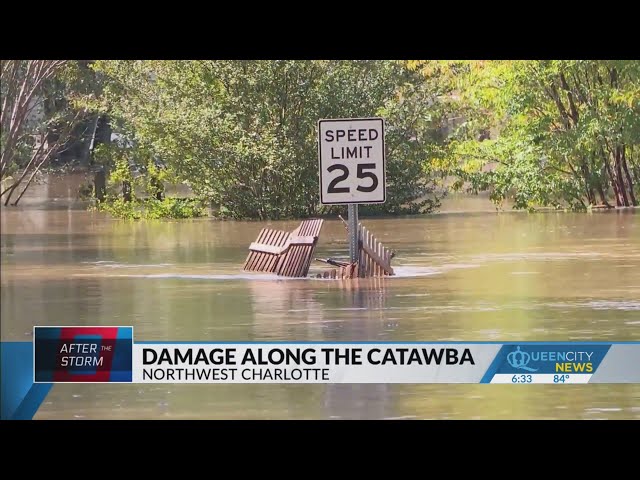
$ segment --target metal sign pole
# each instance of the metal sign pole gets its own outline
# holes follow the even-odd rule
[[[358,244],[359,240],[358,235],[358,204],[348,204],[348,226],[349,244],[350,262],[355,263],[358,259]]]

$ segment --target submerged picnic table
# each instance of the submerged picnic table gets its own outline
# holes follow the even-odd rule
[[[262,229],[256,241],[249,246],[249,253],[244,265],[244,270],[249,271],[271,273],[286,277],[303,277],[307,276],[323,223],[323,219],[304,220],[293,232],[264,228]],[[337,267],[315,276],[321,278],[337,278],[341,279],[374,277],[395,275],[390,261],[395,254],[375,238],[372,233],[360,223],[358,227],[359,249],[358,259],[355,263],[342,262],[329,259],[315,259]]]
[[[292,232],[263,228],[256,241],[249,246],[250,251],[244,266],[244,271],[275,273],[280,276],[291,277],[303,277],[307,276],[311,261],[323,223],[323,219],[312,219],[304,221]]]

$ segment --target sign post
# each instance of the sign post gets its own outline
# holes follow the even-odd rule
[[[358,259],[358,244],[359,240],[358,235],[358,204],[348,204],[348,227],[349,245],[349,249],[350,263],[355,263]]]
[[[386,199],[386,175],[384,133],[384,120],[380,118],[361,118],[359,119],[323,119],[318,122],[318,136],[320,183],[320,199],[322,204],[329,205],[348,204],[348,221],[350,262],[355,263],[358,259],[359,244],[358,231],[358,203],[369,204],[384,203]]]

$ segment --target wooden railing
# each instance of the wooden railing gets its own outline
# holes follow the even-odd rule
[[[373,234],[361,224],[359,224],[359,237],[358,276],[362,278],[368,277],[389,276],[395,275],[391,263],[394,253],[375,238]]]

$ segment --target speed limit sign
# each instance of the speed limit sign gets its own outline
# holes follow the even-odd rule
[[[386,199],[384,120],[380,118],[362,118],[358,119],[324,119],[319,121],[318,131],[319,139],[320,199],[322,204],[351,204],[384,203]]]

